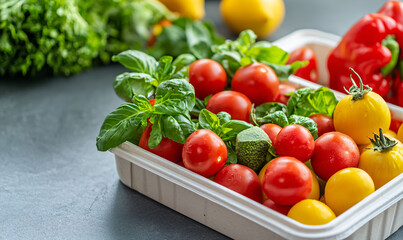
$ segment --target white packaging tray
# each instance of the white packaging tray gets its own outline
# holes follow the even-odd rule
[[[348,210],[326,225],[314,226],[305,225],[295,221],[212,181],[127,142],[111,150],[115,154],[117,170],[122,183],[135,190],[157,201],[166,206],[234,239],[361,239],[385,239],[403,225],[403,173]],[[326,55],[337,42],[339,37],[313,30],[300,30],[274,43],[289,51],[307,45],[311,47],[318,53],[320,83],[326,84],[323,79],[327,78],[326,73]],[[320,86],[293,76],[289,80],[297,85],[316,88]],[[391,109],[397,118],[403,119],[401,108],[395,106]]]

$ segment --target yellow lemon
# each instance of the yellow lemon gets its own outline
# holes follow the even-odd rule
[[[205,12],[204,7],[204,0],[158,0],[162,3],[170,10],[173,12],[178,13],[180,16],[187,17],[197,20],[198,20],[204,17]]]
[[[285,13],[285,7],[282,0],[247,0],[249,1],[241,0],[222,0],[220,6],[221,16],[229,28],[236,33],[239,33],[244,30],[249,29],[253,30],[259,37],[264,37],[269,35],[277,29],[283,20]]]

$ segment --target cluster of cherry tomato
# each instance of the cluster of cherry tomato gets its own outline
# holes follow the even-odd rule
[[[265,124],[260,126],[268,135],[279,157],[267,163],[258,174],[248,167],[238,164],[232,164],[226,165],[228,154],[227,146],[221,138],[213,132],[207,129],[198,129],[187,138],[185,144],[179,144],[165,137],[155,149],[148,148],[148,139],[150,138],[151,126],[147,126],[140,140],[139,146],[205,177],[212,178],[215,182],[235,191],[274,210],[306,224],[325,224],[373,192],[375,187],[371,177],[364,171],[358,168],[360,157],[360,151],[355,141],[347,134],[335,131],[332,118],[323,114],[317,114],[309,117],[317,123],[319,137],[315,140],[310,132],[303,126],[294,124],[283,127],[273,124]],[[252,104],[258,105],[268,102],[278,102],[287,103],[288,99],[287,94],[295,90],[293,86],[280,83],[274,71],[269,67],[261,63],[253,63],[240,68],[233,77],[230,85],[232,90],[224,90],[228,85],[226,72],[220,64],[210,59],[201,59],[192,63],[189,69],[189,82],[194,86],[196,98],[203,99],[211,95],[207,102],[206,109],[216,114],[223,111],[231,115],[231,119],[249,122]],[[320,183],[326,183],[326,189],[320,200]],[[357,189],[361,189],[357,195]]]

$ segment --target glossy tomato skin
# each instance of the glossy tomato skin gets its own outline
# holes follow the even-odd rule
[[[276,203],[270,199],[266,199],[268,200],[264,201],[263,205],[284,215],[287,215],[292,206],[290,206],[280,205]]]
[[[260,180],[257,175],[253,170],[248,167],[238,164],[230,164],[221,169],[214,178],[215,182],[226,187],[247,197],[251,199],[260,203],[262,202],[262,189]]]
[[[152,125],[148,124],[141,136],[139,143],[139,147],[140,147],[155,154],[168,160],[172,162],[177,163],[181,161],[182,152],[183,144],[179,143],[176,142],[168,138],[163,138],[159,145],[156,147],[152,149],[149,148],[148,143],[152,129]]]
[[[239,68],[236,72],[232,80],[232,90],[240,92],[244,94],[257,106],[263,103],[268,102],[273,102],[276,98],[279,93],[279,81],[274,71],[268,66],[261,63],[253,63],[246,66]]]
[[[346,168],[337,172],[330,177],[327,182],[325,188],[325,199],[326,203],[333,211],[337,216],[350,208],[375,191],[375,186],[373,181],[368,173],[361,169],[357,168]]]
[[[331,221],[336,218],[335,213],[325,204],[319,201],[310,199],[306,199],[294,205],[290,210],[287,216],[295,220],[304,224],[311,225],[320,225],[325,224]]]
[[[333,119],[325,114],[319,113],[320,114],[315,114],[310,116],[309,118],[310,118],[317,124],[318,132],[318,136],[320,136],[324,134],[325,133],[335,131],[333,123]]]
[[[216,114],[223,111],[230,114],[232,120],[241,120],[249,122],[249,118],[252,104],[248,97],[240,92],[232,91],[222,91],[215,94],[209,99],[207,104],[206,109]]]
[[[313,153],[315,146],[314,138],[313,137],[309,130],[300,125],[292,124],[287,126],[286,126],[280,131],[275,139],[274,144],[276,151],[279,156],[288,156],[293,157],[303,162],[308,161],[311,157]]]
[[[310,81],[316,83],[318,80],[317,59],[315,52],[311,48],[307,47],[303,47],[295,50],[290,53],[290,56],[288,61],[287,64],[290,64],[296,61],[308,61],[307,65],[297,70],[297,71],[294,75]]]
[[[190,135],[186,141],[183,148],[182,155],[184,165],[186,168],[203,176],[209,178],[213,176],[225,165],[227,158],[227,149],[225,144],[220,137],[210,130],[206,129],[199,129]]]
[[[374,151],[372,143],[369,147],[362,152],[358,167],[368,173],[372,179],[375,185],[375,190],[381,187],[394,178],[403,173],[403,147],[401,144],[397,144],[389,150],[384,152],[378,151]]]
[[[276,124],[271,123],[267,123],[260,126],[261,129],[265,131],[265,132],[269,137],[272,143],[274,143],[275,139],[278,134],[282,129],[281,127]]]
[[[324,180],[328,180],[333,174],[342,169],[350,167],[357,167],[359,162],[360,157],[360,153],[357,145],[352,138],[342,133],[338,132],[330,132],[324,134],[315,141],[315,149],[311,159],[311,163],[314,170],[317,175]]]
[[[276,98],[275,101],[276,102],[282,103],[286,105],[289,99],[289,96],[286,95],[292,92],[296,91],[296,87],[287,84],[281,83],[279,85],[279,93]]]
[[[373,132],[379,131],[379,128],[385,129],[389,129],[391,121],[391,115],[388,106],[381,96],[374,92],[369,92],[364,95],[362,99],[354,100],[352,95],[348,95],[341,99],[338,104],[337,104],[333,114],[333,121],[335,130],[348,135],[359,145],[371,143],[368,136],[372,136]]]
[[[388,128],[396,133],[398,132],[400,125],[401,127],[402,121],[399,120],[392,117],[391,120],[390,128]]]
[[[303,163],[297,159],[292,157],[278,157],[270,162],[263,179],[262,187],[264,192],[267,196],[269,198],[276,203],[282,205],[292,205],[300,201],[308,198],[312,189],[312,175],[308,167]]]
[[[201,59],[192,63],[189,68],[189,82],[194,86],[195,90],[195,96],[200,99],[203,99],[209,95],[214,94],[223,90],[227,83],[227,78],[226,73],[223,67],[217,62],[213,60],[207,59]]]

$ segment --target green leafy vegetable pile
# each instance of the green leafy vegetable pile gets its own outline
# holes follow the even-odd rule
[[[205,39],[207,44],[213,44],[212,40],[204,35],[207,31],[215,40],[216,36],[211,26],[207,24],[186,19],[177,18],[161,3],[156,0],[88,0],[84,1],[76,0],[0,0],[0,76],[49,74],[66,75],[74,74],[99,63],[108,63],[113,55],[128,49],[146,50],[152,27],[163,19],[172,20],[176,23],[185,22],[187,27],[195,31],[186,31],[187,38],[179,40],[184,42],[174,42],[180,45],[187,45],[187,39],[192,39],[199,37]],[[155,52],[158,58],[163,55],[170,55],[177,56],[174,52],[170,52],[172,48],[163,48],[161,43],[167,39],[164,31],[152,52]],[[194,40],[189,40],[192,49],[196,44]],[[187,48],[182,52],[188,52]]]

